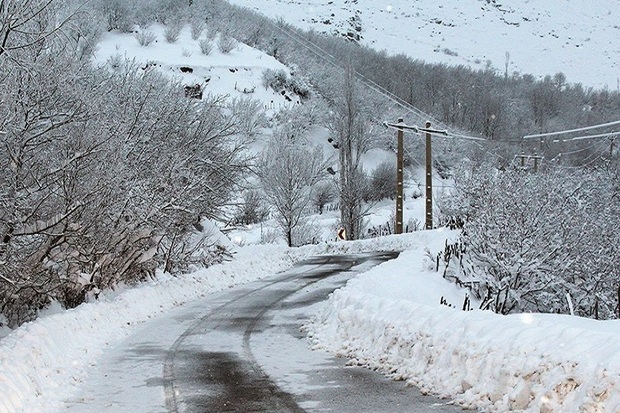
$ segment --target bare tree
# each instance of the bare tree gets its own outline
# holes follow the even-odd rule
[[[314,185],[322,179],[326,166],[322,151],[319,146],[310,151],[306,148],[300,147],[281,139],[275,138],[269,145],[263,153],[258,163],[258,174],[268,200],[275,210],[275,218],[289,246],[293,246],[293,230],[299,225],[311,202],[311,197]]]
[[[341,97],[337,98],[334,110],[328,120],[328,127],[335,139],[335,145],[339,152],[339,176],[338,187],[340,199],[341,223],[345,229],[347,239],[354,240],[361,236],[363,221],[366,212],[363,208],[363,199],[366,183],[365,174],[361,162],[362,155],[370,148],[371,140],[371,128],[369,118],[356,89],[354,71],[349,67],[346,72]]]

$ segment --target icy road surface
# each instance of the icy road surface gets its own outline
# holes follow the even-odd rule
[[[363,368],[346,366],[346,360],[335,358],[326,353],[310,350],[300,327],[313,312],[313,306],[358,273],[398,255],[394,253],[372,253],[359,255],[320,257],[305,261],[277,277],[208,296],[203,300],[177,309],[147,323],[121,345],[106,355],[92,371],[82,393],[67,404],[66,412],[131,413],[282,412],[394,413],[419,412],[459,412],[463,411],[443,400],[421,395],[418,391]]]

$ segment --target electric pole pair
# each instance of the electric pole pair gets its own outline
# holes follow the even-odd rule
[[[520,165],[521,169],[525,169],[526,167],[526,161],[529,163],[530,160],[533,160],[534,164],[534,173],[537,173],[539,170],[539,164],[544,160],[544,156],[537,155],[535,152],[534,155],[526,155],[523,153],[519,155],[516,155],[514,159],[520,159]]]
[[[406,125],[401,117],[396,124],[392,123],[383,123],[387,126],[397,129],[397,183],[396,204],[395,227],[395,234],[403,234],[403,207],[404,187],[403,183],[404,157],[404,134],[405,130],[424,133],[425,137],[426,157],[426,166],[425,170],[426,178],[425,186],[426,191],[425,214],[425,229],[433,229],[433,215],[432,211],[433,207],[432,192],[432,146],[431,137],[433,133],[436,134],[447,135],[447,131],[437,130],[431,129],[431,123],[426,121],[425,128],[419,128],[415,126]]]

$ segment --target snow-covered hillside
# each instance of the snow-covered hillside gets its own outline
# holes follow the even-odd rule
[[[143,70],[158,70],[187,86],[200,85],[204,93],[225,96],[231,99],[245,97],[255,99],[263,103],[268,112],[272,113],[285,107],[296,104],[299,100],[294,94],[284,95],[264,86],[262,80],[265,69],[282,70],[290,75],[289,69],[272,57],[242,43],[238,43],[229,53],[223,53],[218,48],[216,35],[210,42],[210,50],[207,55],[202,52],[200,42],[207,40],[204,34],[197,39],[192,38],[189,25],[182,28],[176,41],[172,43],[165,41],[165,27],[158,23],[144,28],[136,28],[135,33],[121,33],[117,31],[105,33],[98,45],[95,54],[95,63],[101,65],[115,65],[121,60],[135,61]],[[136,37],[140,32],[153,34],[154,39],[149,45],[141,45]]]
[[[364,0],[231,0],[231,3],[254,9],[268,16],[281,19],[302,28],[359,39],[362,44],[394,54],[401,53],[426,61],[483,68],[490,65],[500,73],[509,72],[530,73],[540,77],[563,72],[570,83],[581,83],[589,87],[615,89],[620,87],[620,44],[617,40],[620,35],[617,13],[620,8],[620,0],[591,1],[581,0],[550,1],[546,0],[513,0],[507,3],[496,0],[463,0],[448,2],[425,0],[393,0],[388,3]]]

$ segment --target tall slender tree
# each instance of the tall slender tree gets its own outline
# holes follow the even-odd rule
[[[339,178],[338,187],[340,199],[341,224],[345,230],[347,239],[352,240],[360,238],[362,230],[365,211],[362,206],[366,183],[366,176],[361,163],[361,157],[370,147],[371,139],[369,117],[364,109],[364,105],[356,88],[354,70],[349,66],[345,73],[341,96],[336,98],[334,110],[328,120],[328,128],[334,136],[339,155]]]

